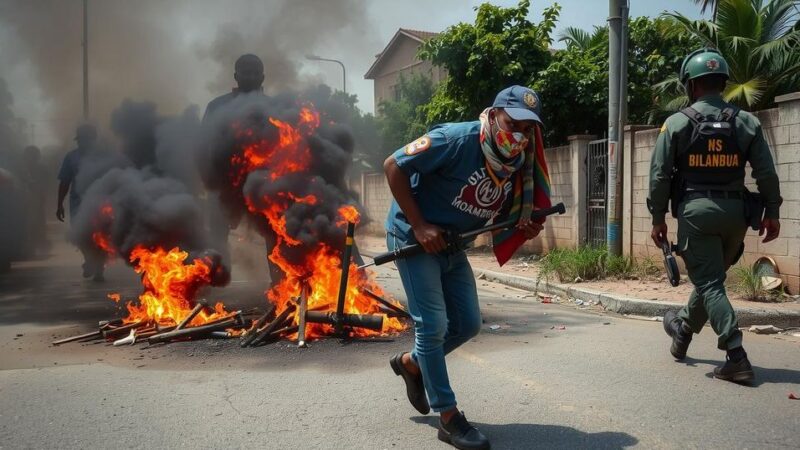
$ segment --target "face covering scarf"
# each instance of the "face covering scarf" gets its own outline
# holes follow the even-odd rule
[[[528,140],[520,133],[513,133],[500,129],[496,122],[493,127],[489,115],[491,108],[487,108],[480,115],[481,128],[480,135],[481,147],[495,182],[499,185],[523,166],[526,159],[526,152],[528,145]]]
[[[497,178],[505,179],[517,172],[514,181],[512,206],[508,214],[509,218],[519,217],[519,222],[527,223],[534,208],[545,208],[551,206],[550,197],[550,180],[544,152],[541,130],[538,124],[535,128],[533,137],[522,152],[516,155],[516,160],[503,162],[493,148],[494,142],[489,116],[490,107],[480,114],[481,129],[480,134],[480,140],[482,151],[485,156],[490,173],[497,184]],[[501,266],[511,258],[515,252],[526,240],[522,231],[518,229],[512,228],[505,230],[500,230],[493,233],[493,249],[498,262]],[[540,219],[536,222],[543,223],[545,219]],[[521,165],[523,170],[518,170]]]

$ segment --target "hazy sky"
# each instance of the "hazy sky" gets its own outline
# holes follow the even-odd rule
[[[106,126],[108,112],[124,98],[157,101],[163,113],[179,112],[191,103],[203,109],[208,101],[233,87],[232,62],[240,53],[253,52],[265,59],[268,91],[322,82],[341,88],[341,70],[337,64],[304,60],[308,53],[342,60],[347,68],[347,91],[358,95],[361,110],[374,111],[372,82],[362,76],[399,27],[438,32],[457,22],[473,22],[478,0],[237,0],[233,1],[187,0],[89,0],[91,102],[94,120]],[[66,131],[81,120],[81,0],[0,0],[0,78],[6,79],[14,99],[13,112],[35,126],[31,131],[37,145],[60,144]],[[607,0],[560,0],[562,10],[556,33],[568,25],[590,30],[595,25],[604,25],[608,14]],[[666,9],[699,18],[699,9],[691,0],[631,0],[631,16],[656,16]],[[542,9],[553,2],[534,0],[530,16],[533,21],[540,20]],[[495,0],[494,4],[513,5],[517,0]]]

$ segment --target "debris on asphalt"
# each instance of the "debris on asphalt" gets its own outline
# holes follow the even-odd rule
[[[548,303],[553,303],[550,297],[544,297],[543,299],[542,297],[541,303],[550,304]]]
[[[581,306],[585,304],[585,302],[583,300],[579,299],[575,299],[574,302],[579,306]]]
[[[788,394],[788,398],[794,400],[800,400],[800,396],[799,398],[798,395],[793,392],[791,392]]]
[[[551,329],[563,331],[564,330],[566,330],[566,326],[564,325],[560,325],[556,326],[552,326]]]
[[[579,276],[574,279],[574,283],[579,283],[583,281],[583,279]]]
[[[624,314],[624,316],[628,318],[637,320],[650,321],[659,322],[663,321],[663,317],[659,316],[645,316],[630,314]]]
[[[775,334],[781,332],[783,330],[772,325],[753,325],[747,330],[757,334]]]
[[[500,327],[502,326],[494,324],[496,325],[490,325],[489,329],[493,331],[497,331],[498,330],[502,328]]]
[[[612,323],[610,322],[604,322],[603,325],[609,325]]]
[[[481,272],[477,277],[478,280],[482,280],[486,279],[486,276],[484,272]]]

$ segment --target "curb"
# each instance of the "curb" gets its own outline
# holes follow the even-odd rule
[[[475,277],[534,292],[538,291],[559,296],[578,299],[599,304],[606,310],[620,314],[647,316],[662,316],[668,311],[681,309],[683,305],[672,302],[656,301],[627,297],[622,295],[548,282],[543,280],[538,283],[535,279],[496,272],[484,269],[473,269]],[[800,312],[748,307],[734,307],[740,327],[769,324],[782,328],[800,327]]]
[[[569,285],[553,283],[542,280],[537,283],[535,279],[488,270],[474,268],[473,272],[476,278],[492,281],[531,292],[541,292],[568,298],[573,298],[601,305],[605,310],[624,315],[652,316],[662,316],[669,310],[679,311],[684,305],[671,302],[638,299],[608,292],[596,291],[591,289]],[[748,307],[734,307],[740,327],[769,324],[781,328],[800,327],[800,311],[782,311],[771,309]],[[373,258],[379,252],[363,249],[360,254]]]

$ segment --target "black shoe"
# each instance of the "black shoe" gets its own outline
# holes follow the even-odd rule
[[[687,351],[692,339],[692,333],[684,323],[682,319],[678,317],[676,312],[669,311],[664,315],[663,324],[665,332],[672,338],[672,343],[670,348],[670,352],[675,359],[679,360],[683,360],[686,356]]]
[[[740,383],[752,383],[755,379],[751,364],[746,356],[737,362],[733,362],[729,357],[726,357],[726,361],[724,365],[714,369],[714,376],[718,379]]]
[[[409,372],[404,366],[402,362],[402,358],[404,351],[393,356],[390,360],[390,364],[395,374],[402,377],[405,382],[406,386],[408,400],[417,411],[424,415],[430,413],[430,407],[427,399],[421,374],[415,375]]]
[[[461,450],[485,450],[491,448],[488,438],[468,422],[462,411],[459,411],[456,415],[452,417],[448,423],[444,423],[440,418],[439,424],[438,439],[444,442],[448,443]]]

